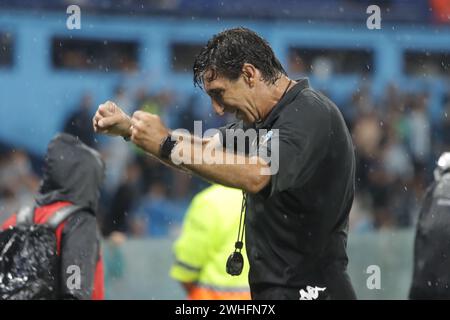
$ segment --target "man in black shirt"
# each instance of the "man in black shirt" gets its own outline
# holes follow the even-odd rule
[[[310,88],[307,79],[294,81],[289,78],[268,44],[254,32],[244,28],[234,28],[214,36],[197,56],[194,66],[194,81],[210,95],[213,107],[220,116],[229,111],[241,120],[221,129],[245,129],[235,132],[246,133],[253,129],[257,134],[245,147],[233,144],[239,133],[230,142],[229,135],[219,134],[207,139],[171,131],[154,115],[136,112],[131,119],[110,101],[100,106],[93,120],[94,129],[98,132],[125,137],[164,162],[195,173],[206,179],[245,191],[248,195],[246,218],[246,244],[250,265],[249,280],[253,299],[315,299],[319,298],[352,299],[355,295],[346,271],[347,263],[346,246],[348,217],[354,194],[354,151],[350,135],[336,106],[327,98]],[[223,162],[211,160],[227,159]]]

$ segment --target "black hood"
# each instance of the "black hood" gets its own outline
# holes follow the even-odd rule
[[[75,137],[65,133],[57,135],[49,144],[45,160],[44,173],[40,189],[40,193],[35,200],[39,206],[46,205],[58,201],[67,201],[85,208],[95,214],[98,204],[100,189],[104,176],[104,164],[99,153],[95,150],[87,146]]]

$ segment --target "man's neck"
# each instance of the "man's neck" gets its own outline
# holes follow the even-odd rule
[[[272,110],[276,105],[289,90],[293,87],[296,82],[283,75],[280,79],[277,80],[274,84],[268,85],[268,91],[267,89],[268,94],[263,97],[263,103],[261,104],[260,115],[260,121],[265,120]]]

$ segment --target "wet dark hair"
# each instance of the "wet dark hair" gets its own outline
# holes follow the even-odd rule
[[[213,36],[206,45],[196,57],[193,67],[194,81],[194,85],[203,88],[203,77],[206,71],[212,70],[212,76],[207,81],[212,81],[219,75],[232,80],[238,79],[241,74],[244,63],[249,63],[256,67],[262,74],[264,81],[272,84],[282,76],[287,74],[279,61],[276,57],[272,49],[266,41],[253,31],[243,27],[239,27],[226,30]]]

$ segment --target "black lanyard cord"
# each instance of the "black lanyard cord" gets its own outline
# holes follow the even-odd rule
[[[245,227],[245,216],[247,195],[243,190],[243,196],[241,209],[239,225],[238,236],[237,240],[235,244],[235,249],[240,252],[243,247],[243,242]]]

